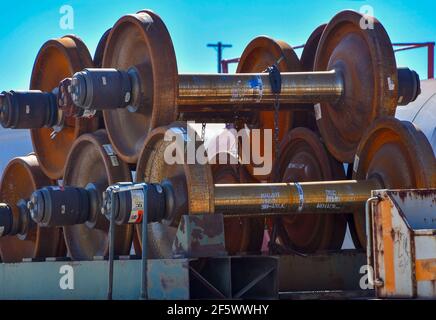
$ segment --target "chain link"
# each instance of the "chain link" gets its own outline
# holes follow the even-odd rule
[[[279,155],[279,111],[280,107],[279,94],[275,94],[274,109],[274,151],[275,151],[274,155],[274,159],[277,160]]]

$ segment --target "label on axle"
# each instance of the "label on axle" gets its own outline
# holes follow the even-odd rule
[[[131,201],[132,199],[131,206],[131,210],[129,218],[128,223],[140,223],[142,220],[143,215],[144,211],[144,194],[143,190],[132,190],[131,193]]]

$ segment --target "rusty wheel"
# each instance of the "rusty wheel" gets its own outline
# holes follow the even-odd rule
[[[327,25],[328,24],[322,24],[315,29],[309,37],[304,46],[300,59],[303,70],[308,72],[314,70],[314,65],[316,53],[319,43],[321,36]]]
[[[136,173],[136,178],[137,182],[161,183],[164,179],[172,183],[174,190],[174,216],[179,217],[184,214],[196,214],[213,213],[214,208],[213,199],[213,184],[212,173],[209,165],[205,164],[187,164],[186,157],[187,148],[185,148],[186,142],[191,138],[187,136],[187,130],[186,123],[178,122],[167,126],[157,128],[150,133],[145,143],[138,161]],[[151,258],[168,258],[172,256],[172,244],[178,224],[177,220],[172,222],[152,223],[148,224],[149,240],[149,252]],[[170,165],[165,159],[165,151],[167,147],[172,149],[175,163]],[[172,144],[172,140],[166,141],[165,137],[166,133],[180,138],[177,139],[183,143]],[[137,225],[137,236],[141,239],[141,226]]]
[[[37,189],[46,186],[52,185],[53,181],[46,177],[41,170],[35,155],[31,154],[25,157],[19,157],[10,161],[3,173],[0,188],[0,197],[1,201],[9,204],[12,208],[14,219],[15,228],[19,214],[19,210],[17,203],[20,199],[28,200],[33,192]],[[61,229],[57,228],[40,228],[35,225],[31,226],[26,234],[15,236],[8,236],[0,239],[0,255],[3,262],[11,263],[16,262],[21,262],[23,258],[36,258],[55,257],[62,253],[63,243]]]
[[[245,49],[240,59],[236,73],[241,73],[262,72],[268,67],[276,63],[281,72],[295,72],[302,71],[300,62],[292,47],[283,41],[275,40],[264,36],[260,36],[252,40]],[[253,123],[256,128],[263,129],[274,129],[274,111],[263,111],[258,113],[254,116]],[[279,139],[281,139],[292,126],[292,112],[286,111],[281,111],[279,119]],[[263,137],[263,131],[262,130],[259,147],[261,156],[264,152]],[[255,164],[252,163],[247,165],[247,169],[253,176]],[[269,175],[256,177],[260,180],[267,180]],[[272,150],[274,155],[274,144],[273,142]]]
[[[357,151],[354,167],[353,178],[357,180],[372,179],[378,180],[382,190],[383,188],[394,189],[436,188],[436,160],[432,148],[424,134],[411,123],[406,121],[401,121],[391,117],[387,117],[377,121],[367,130]],[[353,216],[354,224],[350,223],[350,229],[356,247],[366,247],[365,217],[364,212],[356,212]]]
[[[118,20],[110,32],[103,58],[103,67],[126,70],[132,67],[136,68],[141,78],[141,105],[135,113],[125,109],[109,110],[103,111],[106,128],[111,141],[120,158],[129,163],[136,163],[143,144],[149,132],[156,127],[169,124],[177,118],[176,100],[178,87],[178,75],[176,58],[172,42],[167,29],[159,16],[150,11],[141,11],[136,14],[124,16]]]
[[[107,42],[111,29],[110,27],[102,36],[99,41],[96,48],[93,59],[93,63],[95,68],[100,68],[102,67],[103,57],[104,52]]]
[[[341,163],[337,161],[329,154],[320,140],[319,136],[309,129],[300,127],[292,130],[286,135],[281,144],[280,153],[280,157],[275,165],[275,171],[274,182],[294,182],[338,180],[345,179],[345,174]],[[346,228],[346,218],[342,215],[333,215],[311,214],[309,215],[298,215],[287,217],[283,217],[276,219],[278,240],[284,245],[300,252],[313,252],[323,250],[332,250],[341,248],[345,236]]]
[[[93,65],[91,57],[84,43],[75,36],[69,35],[59,39],[49,40],[43,45],[38,54],[32,72],[30,89],[34,90],[51,91],[59,86],[59,82],[65,78],[70,77],[76,72]],[[98,128],[98,119],[94,117],[90,119],[67,117],[65,121],[65,125],[62,131],[58,133],[54,139],[51,139],[50,135],[53,129],[49,128],[32,129],[31,134],[33,145],[40,164],[41,168],[46,175],[52,179],[60,179],[63,175],[63,171],[67,155],[75,139],[82,134],[86,132],[92,132]]]
[[[226,249],[228,253],[232,255],[247,252],[260,252],[263,240],[264,226],[264,218],[224,218],[224,225]],[[214,183],[227,184],[232,184],[249,181],[241,181],[241,177],[245,175],[240,171],[245,171],[244,167],[238,164],[238,161],[232,153],[224,152],[215,155],[211,160],[212,165],[211,166]],[[223,163],[223,157],[225,160]]]
[[[103,192],[107,186],[114,183],[131,181],[131,174],[128,165],[120,160],[113,150],[106,133],[103,129],[91,134],[86,134],[81,136],[74,144],[68,157],[65,170],[64,184],[68,186],[86,187],[87,183],[95,183]],[[109,221],[101,214],[94,223],[90,224],[67,226],[63,228],[66,245],[69,253],[74,260],[92,260],[94,256],[106,256],[108,253],[108,237]],[[130,252],[133,233],[133,225],[117,226],[115,234],[115,255],[128,255]]]
[[[398,99],[398,84],[397,69],[392,45],[385,30],[378,20],[373,19],[373,28],[362,29],[360,24],[364,17],[359,13],[352,11],[341,11],[328,24],[321,37],[316,54],[314,66],[315,71],[336,70],[342,74],[345,85],[345,91],[339,102],[333,104],[321,103],[316,111],[317,125],[328,149],[336,159],[342,162],[351,163],[361,138],[368,126],[378,117],[389,115],[394,115]]]
[[[302,67],[303,71],[310,72],[314,70],[314,64],[316,52],[322,33],[326,27],[326,23],[316,28],[309,37],[305,44],[300,60]],[[318,131],[318,128],[316,124],[315,115],[312,108],[312,111],[294,111],[292,119],[293,123],[292,128],[300,127],[305,127],[310,129],[314,131]]]

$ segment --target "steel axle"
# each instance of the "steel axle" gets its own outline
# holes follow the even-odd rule
[[[195,112],[201,113],[208,112],[218,113],[240,111],[253,111],[272,110],[276,98],[280,101],[282,109],[313,108],[309,103],[338,103],[347,87],[340,71],[332,70],[330,71],[304,72],[286,72],[280,73],[280,93],[275,92],[268,73],[208,74],[179,74],[178,79],[178,95],[177,99],[178,113]],[[142,86],[141,80],[147,76],[140,73],[137,68],[133,67],[126,71],[111,69],[86,69],[75,74],[72,79],[71,94],[74,104],[85,109],[105,110],[128,107],[132,111],[141,110],[141,105],[147,105],[141,98],[140,92]],[[415,99],[419,93],[419,77],[416,72],[406,68],[398,69],[398,73],[404,75],[399,78],[399,89],[404,92],[397,103],[404,106]],[[294,104],[303,104],[300,108]]]
[[[363,208],[372,190],[381,188],[381,184],[375,179],[365,180],[289,183],[218,184],[214,184],[214,213],[221,213],[226,217],[250,217],[305,214],[322,213],[327,214],[352,212]],[[80,188],[70,187],[63,189],[56,187],[48,187],[34,192],[29,203],[31,216],[34,221],[45,227],[72,225],[85,223],[95,208],[101,208],[101,213],[110,218],[109,213],[114,212],[116,225],[141,222],[141,214],[144,204],[144,200],[147,196],[152,201],[148,201],[153,208],[149,217],[149,222],[165,220],[170,224],[177,224],[180,218],[176,213],[177,209],[172,196],[174,192],[173,187],[168,180],[160,184],[149,184],[150,188],[143,188],[144,184],[124,183],[111,186],[104,192],[103,201],[93,195],[95,187]],[[143,190],[147,190],[146,196]]]

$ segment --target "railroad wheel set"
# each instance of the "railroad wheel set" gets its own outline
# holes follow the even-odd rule
[[[411,123],[393,118],[397,105],[407,105],[421,93],[418,75],[407,68],[397,68],[391,42],[383,26],[375,18],[373,28],[360,28],[361,14],[350,11],[339,12],[328,24],[318,27],[309,38],[300,59],[288,43],[261,36],[251,41],[242,54],[236,74],[179,74],[173,44],[163,21],[153,12],[146,10],[121,17],[101,39],[93,59],[85,45],[78,37],[70,35],[46,42],[38,53],[31,76],[30,91],[5,91],[1,94],[0,122],[4,128],[30,129],[35,153],[11,160],[3,174],[0,189],[0,257],[3,262],[19,262],[26,258],[69,257],[74,260],[91,260],[96,256],[107,256],[109,248],[109,221],[102,208],[107,201],[103,196],[108,186],[122,182],[153,183],[164,193],[158,212],[148,226],[149,257],[154,258],[170,257],[172,244],[181,215],[222,213],[224,217],[226,247],[229,254],[260,253],[265,227],[271,235],[271,252],[293,252],[310,253],[341,248],[348,222],[356,247],[366,247],[364,205],[372,190],[388,188],[436,188],[435,156],[424,134]],[[275,157],[270,174],[256,175],[256,164],[249,154],[249,164],[241,161],[246,155],[241,147],[238,155],[224,154],[231,164],[170,164],[165,161],[165,150],[171,142],[165,139],[166,132],[171,131],[186,141],[187,120],[233,124],[236,129],[272,129],[275,133],[271,148]],[[114,255],[128,255],[132,249],[141,254],[141,227],[126,208],[115,228]],[[251,148],[267,149],[264,144],[251,140]],[[216,153],[209,158],[224,156]]]

